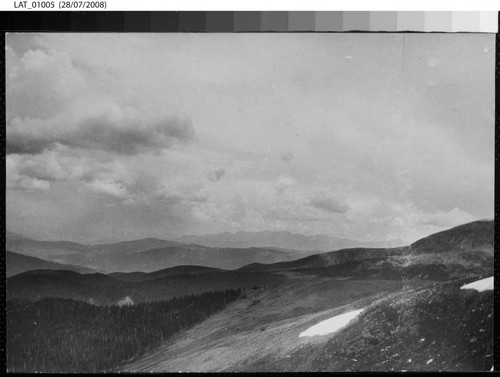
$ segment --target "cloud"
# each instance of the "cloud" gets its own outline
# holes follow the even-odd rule
[[[334,213],[346,213],[349,209],[348,204],[344,201],[337,198],[337,194],[333,192],[331,188],[326,186],[306,184],[298,181],[292,177],[283,175],[278,178],[274,183],[275,195],[271,207],[266,208],[266,218],[279,219],[287,221],[317,221],[321,222],[333,220],[329,214]]]
[[[443,228],[451,227],[470,222],[476,220],[476,218],[467,212],[455,207],[451,210],[447,212],[442,211],[438,211],[434,213],[423,216],[421,223],[424,225],[429,225],[437,227],[445,227]]]
[[[224,168],[220,168],[212,171],[207,175],[207,179],[210,181],[218,181],[226,174],[226,170]]]
[[[29,50],[20,57],[7,45],[7,52],[8,61],[6,73],[6,94],[8,119],[13,115],[25,117],[45,119],[55,115],[69,103],[78,98],[88,89],[84,78],[73,65],[70,56],[63,52],[35,50]]]
[[[6,161],[6,185],[7,189],[15,190],[28,191],[46,191],[50,190],[50,182],[36,177],[27,175],[20,172],[20,163],[17,158],[12,158],[12,156],[7,156]]]
[[[91,192],[98,194],[102,194],[122,199],[128,198],[130,194],[125,186],[121,183],[110,179],[104,180],[95,180],[86,184],[86,187],[90,189]]]
[[[81,228],[112,239],[112,228],[124,237],[181,233],[242,230],[284,229],[300,233],[326,233],[361,239],[402,238],[412,240],[460,221],[491,215],[494,189],[494,126],[490,116],[494,111],[494,59],[483,51],[484,45],[494,52],[494,37],[483,35],[452,38],[411,36],[406,42],[405,53],[423,58],[408,60],[406,80],[401,81],[401,35],[356,36],[355,40],[332,35],[126,35],[98,35],[46,33],[19,35],[7,37],[6,63],[8,220],[51,237],[51,230],[60,237],[80,237]],[[321,63],[312,67],[310,58]],[[242,53],[234,55],[237,46]]]
[[[402,203],[392,200],[367,199],[360,201],[348,201],[351,209],[346,216],[356,227],[356,232],[363,232],[367,238],[376,239],[380,239],[380,234],[386,234],[385,239],[402,239],[409,244],[421,238],[442,230],[448,229],[455,226],[477,220],[477,218],[469,213],[457,207],[449,211],[433,210],[435,211],[427,211],[423,208],[415,203],[408,201]]]
[[[49,191],[51,182],[76,183],[85,188],[90,192],[99,196],[106,196],[137,201],[142,197],[147,196],[148,190],[147,184],[151,184],[151,180],[136,167],[133,160],[122,161],[106,158],[99,158],[95,156],[83,155],[69,148],[60,146],[52,150],[48,150],[36,155],[16,154],[11,154],[6,157],[7,167],[7,187],[13,190],[24,190],[28,188]]]
[[[326,186],[316,186],[307,191],[305,199],[306,199],[308,204],[314,208],[318,209],[325,212],[332,213],[346,213],[349,209],[349,205],[343,200],[339,199],[338,194],[333,191],[330,187]]]
[[[49,49],[45,51],[38,49],[28,50],[19,58],[14,49],[7,47],[8,66],[6,74],[7,114],[6,153],[36,154],[59,145],[94,151],[105,151],[121,155],[133,155],[171,147],[175,144],[187,145],[193,140],[195,132],[190,119],[186,116],[170,112],[162,105],[152,108],[147,99],[143,99],[132,91],[110,86],[110,82],[120,81],[117,76],[114,80],[104,80],[97,69],[72,59],[67,53]]]
[[[349,208],[347,204],[336,200],[332,198],[316,198],[310,200],[310,204],[314,207],[330,213],[343,213],[347,212]]]
[[[156,121],[147,121],[143,122],[135,117],[114,120],[104,115],[83,121],[75,135],[71,135],[66,141],[68,145],[72,144],[77,147],[94,150],[105,150],[122,154],[135,154],[169,147],[176,142],[186,144],[191,141],[194,135],[194,130],[189,119],[185,118],[167,118]]]
[[[189,119],[185,117],[171,116],[156,119],[134,108],[123,108],[115,104],[111,104],[101,109],[90,109],[86,112],[69,117],[56,118],[49,120],[15,118],[9,124],[7,130],[6,146],[7,154],[15,153],[22,154],[35,154],[54,147],[60,145],[87,150],[106,151],[122,155],[132,155],[170,147],[176,143],[187,145],[194,137],[194,129]]]
[[[10,180],[10,183],[7,184],[7,188],[18,190],[27,191],[50,191],[50,183],[46,181],[40,180],[35,178],[25,177],[21,176]]]
[[[42,155],[33,156],[21,155],[8,155],[6,158],[11,167],[11,174],[15,169],[15,174],[45,181],[57,181],[66,179],[68,177],[68,173],[64,167],[62,166],[57,154],[52,151]]]
[[[172,185],[164,184],[161,188],[154,193],[154,198],[158,200],[165,201],[174,204],[183,204],[204,203],[208,202],[209,196],[202,184],[186,184]]]

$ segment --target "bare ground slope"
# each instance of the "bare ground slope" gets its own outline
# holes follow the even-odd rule
[[[492,364],[493,330],[493,303],[491,291],[482,293],[458,289],[464,280],[451,283],[435,283],[415,280],[403,286],[401,282],[380,280],[322,279],[315,281],[303,276],[295,276],[295,282],[289,285],[247,292],[246,296],[197,326],[179,335],[155,351],[137,360],[132,360],[118,369],[125,372],[209,372],[232,371],[244,372],[329,371],[356,371],[445,370],[468,371],[489,370]],[[359,317],[337,333],[311,337],[299,337],[300,333],[321,321],[349,311],[365,308]]]
[[[367,306],[372,302],[402,288],[402,282],[393,280],[368,280],[362,281],[345,278],[327,278],[297,273],[287,273],[289,282],[276,287],[247,291],[244,297],[226,308],[225,310],[173,339],[151,354],[122,366],[119,370],[127,372],[176,372],[180,371],[199,372],[210,372],[230,370],[247,371],[246,365],[254,364],[270,355],[280,358],[285,358],[299,346],[311,342],[306,338],[298,338],[298,334],[317,322],[346,311]]]

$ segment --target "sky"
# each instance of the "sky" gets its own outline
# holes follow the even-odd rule
[[[469,221],[494,218],[494,34],[216,33],[125,34],[56,33],[6,35],[6,220],[7,230],[37,239],[89,242],[157,237],[166,239],[188,234],[266,230],[328,235],[366,241],[399,239],[408,242]]]

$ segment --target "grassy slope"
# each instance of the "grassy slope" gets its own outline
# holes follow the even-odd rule
[[[464,282],[448,284],[413,281],[404,288],[400,282],[377,280],[313,280],[304,276],[295,276],[293,284],[260,291],[252,291],[222,312],[175,338],[151,354],[122,366],[119,370],[128,372],[225,371],[350,371],[431,370],[489,370],[492,364],[493,316],[492,292],[481,293],[457,288]],[[299,339],[300,332],[325,319],[357,308],[368,308],[352,324],[335,334]]]
[[[153,353],[122,367],[122,371],[132,372],[159,371],[202,371],[247,370],[244,365],[254,363],[270,354],[276,354],[283,357],[292,352],[298,341],[298,334],[311,324],[353,307],[363,307],[376,299],[402,288],[401,281],[336,279],[298,273],[287,273],[287,283],[265,289],[247,292],[245,297],[232,304],[225,310],[176,338]]]

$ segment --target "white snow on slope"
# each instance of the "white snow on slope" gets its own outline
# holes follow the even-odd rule
[[[354,311],[348,312],[334,317],[321,322],[311,327],[305,331],[299,334],[299,337],[320,335],[324,335],[335,332],[346,326],[349,322],[359,315],[364,309],[360,309]]]
[[[494,277],[490,277],[488,278],[482,279],[462,286],[461,289],[474,289],[478,291],[478,292],[482,292],[488,290],[493,290],[494,286]]]

